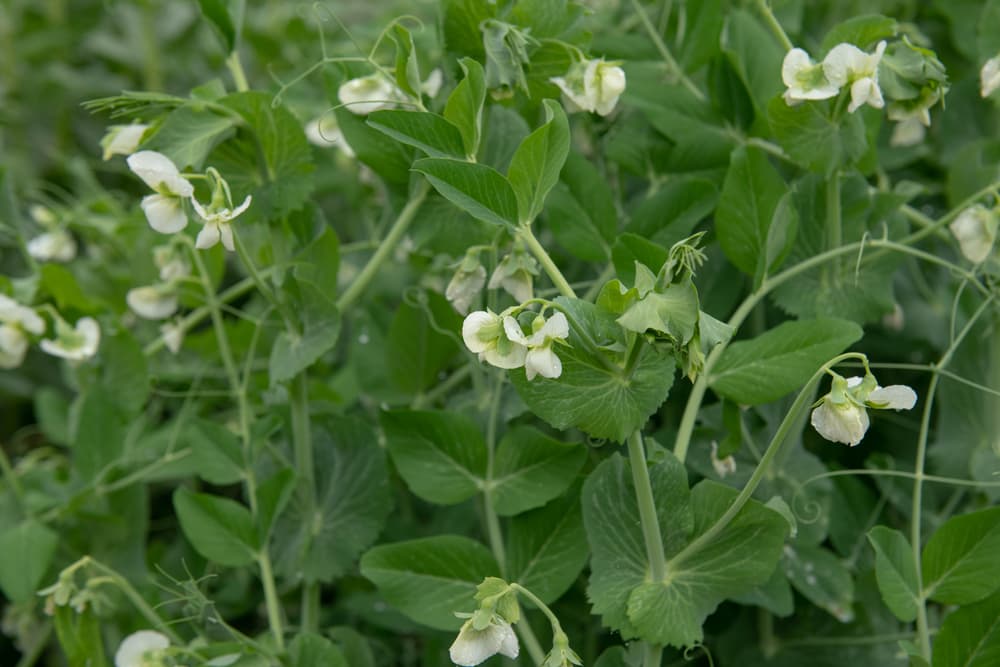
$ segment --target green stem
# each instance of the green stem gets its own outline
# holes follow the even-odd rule
[[[667,66],[678,79],[684,87],[688,89],[697,100],[702,101],[706,99],[704,94],[685,74],[680,66],[671,53],[643,7],[638,0],[631,0],[631,4],[644,27]]]
[[[159,615],[144,599],[128,580],[122,576],[118,572],[89,556],[85,556],[78,562],[78,566],[88,566],[100,572],[118,587],[126,597],[146,620],[159,631],[166,635],[176,644],[184,644],[183,640]]]
[[[552,626],[553,634],[565,636],[558,619],[548,606],[543,602],[533,593],[528,589],[517,583],[510,583],[510,589],[527,598],[532,602],[534,606],[544,613]]]
[[[248,273],[253,284],[261,294],[280,314],[289,334],[295,336],[299,335],[298,328],[295,323],[296,319],[288,306],[276,296],[272,289],[268,286],[242,241],[241,237],[234,230],[233,235],[237,254]]]
[[[635,489],[640,519],[647,555],[650,565],[650,576],[654,582],[664,581],[666,574],[666,560],[663,548],[663,542],[646,461],[641,431],[635,430],[629,438],[628,443],[629,460]]]
[[[343,311],[350,307],[363,293],[395,248],[406,232],[416,213],[429,191],[429,185],[424,180],[407,204],[400,213],[390,230],[368,262],[352,283],[339,297],[337,303],[338,308]]]
[[[226,65],[232,75],[237,92],[245,92],[249,90],[248,82],[240,59],[238,50],[234,50],[226,59]]]
[[[766,0],[756,0],[756,4],[761,14],[771,31],[780,42],[786,52],[792,50],[794,47],[791,41],[778,21]]]
[[[525,244],[533,255],[540,263],[552,282],[562,295],[572,299],[576,297],[575,291],[555,264],[547,252],[534,235],[529,224],[522,224],[517,229],[517,235]]]
[[[316,509],[316,488],[309,408],[308,387],[308,379],[306,371],[302,371],[289,383],[289,394],[292,440],[300,497],[308,521],[312,522]],[[304,632],[316,632],[319,626],[320,586],[316,581],[303,585],[301,605],[301,627]]]
[[[279,599],[277,594],[271,562],[266,547],[258,555],[258,560],[265,596],[265,600],[270,627],[275,640],[275,644],[280,652],[284,651],[284,632]]]
[[[788,434],[795,425],[802,410],[811,403],[815,387],[830,368],[847,359],[865,359],[864,355],[857,353],[845,353],[834,358],[818,369],[800,392],[779,426],[760,461],[746,484],[733,502],[716,522],[673,557],[667,564],[668,568],[673,569],[695,555],[721,533],[748,501],[767,472],[771,463],[777,455]]]
[[[912,501],[910,535],[911,546],[918,584],[922,582],[921,565],[921,553],[922,541],[921,530],[922,490],[925,479],[924,470],[933,404],[940,377],[936,371],[932,377],[925,397],[916,456]],[[932,592],[924,589],[921,585],[917,608],[917,626],[919,645],[922,657],[929,661],[931,657],[930,635],[926,607],[926,599]],[[984,300],[946,350],[935,367],[940,368],[947,365],[955,351],[993,301],[993,297]]]

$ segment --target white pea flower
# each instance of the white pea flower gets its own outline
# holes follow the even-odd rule
[[[717,475],[721,478],[725,477],[736,472],[736,462],[732,454],[721,459],[718,458],[718,443],[712,440],[711,445],[710,459],[713,467]]]
[[[355,153],[346,140],[340,128],[335,115],[328,113],[310,121],[305,127],[305,134],[309,142],[318,147],[323,148],[336,147],[349,157],[353,157]]]
[[[168,318],[176,312],[178,307],[178,299],[173,290],[161,285],[154,285],[134,288],[128,291],[126,295],[126,301],[130,309],[140,317],[152,320],[160,320]]]
[[[338,97],[348,110],[357,115],[366,115],[378,110],[395,108],[398,102],[405,100],[406,96],[402,92],[390,79],[379,72],[367,76],[353,79],[342,84],[338,90]]]
[[[574,63],[564,77],[550,77],[550,81],[560,88],[567,102],[567,110],[571,112],[580,110],[606,116],[612,112],[626,87],[626,76],[624,70],[616,65],[606,62],[602,58]]]
[[[820,400],[820,404],[813,410],[810,422],[821,436],[833,442],[840,442],[853,447],[860,443],[868,428],[870,423],[866,408],[883,409],[908,410],[913,408],[916,402],[916,394],[910,387],[903,385],[894,385],[887,387],[879,387],[873,376],[844,378],[836,374],[831,384],[831,391]]]
[[[561,361],[553,349],[553,344],[557,341],[563,341],[568,337],[569,329],[567,318],[563,313],[557,313],[547,320],[539,315],[532,324],[533,332],[530,336],[525,337],[515,317],[507,316],[503,318],[503,323],[508,339],[524,346],[528,349],[525,359],[526,378],[530,381],[539,375],[551,379],[559,378],[562,371]]]
[[[61,262],[69,262],[75,258],[77,251],[77,245],[72,235],[63,229],[55,229],[55,230],[43,233],[31,239],[27,244],[28,253],[36,260],[44,262],[52,261]]]
[[[837,95],[839,91],[839,87],[831,83],[824,72],[823,65],[813,62],[805,50],[798,48],[794,48],[787,53],[782,63],[782,79],[787,88],[783,98],[789,106],[794,106],[805,100],[819,100],[828,99]]]
[[[524,365],[527,349],[524,345],[507,338],[502,317],[488,310],[471,312],[464,320],[462,330],[463,339],[468,349],[479,356],[479,359],[499,368],[508,369],[518,368]]]
[[[443,81],[443,74],[441,68],[435,68],[421,84],[421,92],[431,98],[435,98],[442,87]]]
[[[183,278],[189,275],[192,267],[182,252],[175,245],[162,245],[154,248],[153,251],[154,262],[159,270],[159,276],[162,281],[169,283]]]
[[[521,249],[516,248],[513,252],[504,257],[495,269],[488,283],[490,289],[501,287],[520,303],[530,300],[533,296],[533,276],[538,274],[538,265],[536,260]]]
[[[121,643],[115,655],[115,667],[158,667],[163,664],[162,658],[165,651],[170,645],[168,637],[158,632],[150,630],[141,630],[126,637]]]
[[[79,320],[73,328],[59,318],[56,322],[56,339],[43,339],[40,343],[41,349],[48,354],[74,361],[79,361],[92,357],[96,354],[100,340],[100,327],[94,318],[84,317]]]
[[[478,296],[486,282],[486,269],[478,262],[478,258],[471,258],[472,266],[468,266],[467,261],[463,262],[450,281],[446,288],[445,295],[456,311],[463,315],[468,313],[472,303]]]
[[[878,67],[886,47],[886,41],[879,42],[874,53],[868,54],[852,44],[842,43],[837,45],[827,54],[822,63],[823,71],[828,81],[838,88],[850,84],[851,100],[847,110],[852,113],[866,103],[875,108],[884,108],[884,100],[878,84]]]
[[[51,228],[57,225],[57,217],[47,206],[36,204],[29,207],[29,214],[34,221],[45,228]]]
[[[181,350],[185,332],[179,322],[170,322],[160,325],[160,331],[165,345],[172,354],[176,354]]]
[[[107,160],[116,155],[130,155],[135,153],[145,133],[149,126],[144,124],[132,124],[128,125],[111,125],[100,143],[103,150],[102,160]]]
[[[141,206],[151,227],[160,233],[171,234],[182,230],[187,224],[188,220],[183,208],[183,200],[193,197],[194,189],[190,182],[182,176],[174,163],[163,154],[153,151],[140,151],[128,157],[127,162],[130,169],[158,194],[143,197]]]
[[[984,98],[988,97],[1000,87],[1000,55],[997,55],[986,62],[983,66],[980,73],[981,91],[981,96]]]
[[[22,305],[5,295],[0,294],[0,368],[10,369],[18,366],[24,361],[29,345],[28,334],[41,335],[45,330],[45,321],[32,309]]]
[[[230,251],[235,251],[235,246],[233,232],[229,223],[249,208],[253,198],[248,194],[244,201],[234,209],[222,207],[211,207],[207,209],[200,204],[196,199],[192,198],[192,203],[196,212],[205,224],[196,239],[196,249],[209,249],[221,240],[223,246]]]
[[[517,638],[510,624],[498,617],[494,617],[493,621],[485,628],[481,630],[475,629],[471,618],[464,623],[457,637],[449,649],[449,654],[453,663],[465,667],[472,667],[481,663],[498,653],[513,659],[519,655],[519,646]]]
[[[977,264],[982,262],[989,256],[997,236],[999,220],[996,213],[981,205],[976,205],[966,209],[950,224],[949,228],[958,241],[963,255],[970,261]]]

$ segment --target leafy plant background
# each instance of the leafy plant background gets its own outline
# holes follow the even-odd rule
[[[190,664],[237,653],[240,665],[441,665],[484,576],[516,580],[550,605],[586,665],[650,665],[645,645],[668,645],[662,663],[781,665],[991,664],[1000,651],[997,494],[1000,366],[994,262],[973,270],[939,222],[1000,182],[1000,120],[995,99],[979,98],[979,67],[1000,50],[998,2],[742,2],[719,0],[569,3],[560,1],[373,3],[8,1],[0,9],[0,290],[103,324],[98,358],[74,367],[33,350],[20,368],[0,372],[4,477],[0,486],[0,590],[5,598],[1,664],[108,664],[121,638],[160,619],[197,651]],[[675,358],[645,347],[627,390],[573,337],[559,380],[533,380],[480,365],[461,343],[462,318],[442,295],[466,249],[481,244],[490,271],[516,240],[537,239],[580,297],[563,305],[610,349],[624,342],[598,296],[608,279],[636,284],[636,261],[656,271],[673,244],[703,230],[707,262],[695,273],[696,308],[724,322],[739,314],[735,339],[698,384],[675,370]],[[178,356],[167,351],[158,328],[127,311],[125,292],[155,279],[150,251],[165,239],[149,229],[137,204],[144,191],[120,159],[101,161],[99,142],[109,122],[158,122],[147,145],[194,169],[212,165],[226,176],[237,199],[252,192],[255,205],[234,224],[263,280],[219,246],[203,254],[203,273],[179,292],[184,314],[195,316]],[[813,106],[788,107],[780,98],[783,47],[768,18],[815,56],[836,42],[902,34],[937,51],[952,86],[922,143],[891,146],[892,122],[868,107],[837,126]],[[922,397],[913,413],[879,413],[860,447],[847,448],[821,440],[800,414],[753,496],[720,539],[685,561],[682,554],[742,490],[800,390],[820,366],[847,348],[868,355],[881,384],[908,383]],[[451,125],[410,126],[412,108],[359,116],[338,105],[338,85],[373,70],[363,59],[383,36],[372,59],[400,75],[414,61],[421,79],[440,67],[446,85],[423,103]],[[544,40],[557,38],[624,67],[629,85],[614,115],[563,114],[551,78],[567,71],[568,51]],[[675,585],[660,591],[650,577],[626,440],[642,426],[663,549]],[[39,227],[29,212],[46,206],[80,243],[78,257],[68,264],[34,262],[23,249]],[[496,60],[486,19],[497,16],[536,39],[524,70]],[[325,114],[336,118],[356,157],[308,144],[302,127]],[[826,227],[833,195],[843,223],[837,245],[858,249],[771,284],[768,280],[831,249]],[[77,563],[74,606],[37,595]],[[525,625],[544,651],[551,633],[544,617],[527,603]],[[477,71],[486,94],[480,137],[470,121]],[[737,464],[723,479],[710,462],[713,443]],[[535,293],[554,300],[561,287],[543,269]],[[909,254],[884,246],[930,227]],[[494,289],[482,303],[498,309],[510,299]],[[536,664],[525,635],[519,664]],[[472,101],[446,97],[465,81]],[[466,180],[469,152],[482,173]],[[516,226],[539,216],[526,238]],[[366,275],[381,247],[389,254]]]

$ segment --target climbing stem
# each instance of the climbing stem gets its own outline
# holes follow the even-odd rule
[[[226,65],[232,75],[236,88],[238,92],[245,92],[249,90],[249,84],[240,59],[238,50],[234,49],[226,59]]]
[[[363,293],[403,237],[428,193],[429,189],[427,182],[423,181],[419,185],[372,256],[362,270],[347,289],[340,296],[337,301],[338,308],[342,311],[350,307]]]
[[[667,567],[674,567],[694,556],[706,545],[710,543],[735,517],[749,500],[780,450],[789,433],[796,424],[801,412],[811,403],[815,387],[828,370],[837,364],[848,359],[866,360],[865,356],[859,353],[845,353],[829,361],[816,371],[800,392],[779,426],[760,461],[748,481],[733,502],[716,522],[686,546],[668,562]]]
[[[792,50],[794,46],[775,16],[769,4],[768,0],[756,0],[755,3],[761,15],[776,38],[781,42],[782,46],[786,52]]]
[[[284,651],[284,632],[279,599],[277,594],[273,572],[269,554],[266,546],[258,555],[258,560],[265,596],[265,601],[270,628],[274,636],[275,644],[279,651]]]
[[[564,296],[571,298],[576,298],[575,291],[552,260],[547,252],[534,235],[529,224],[521,224],[517,229],[517,235],[525,244],[534,257],[539,261],[548,276],[560,293]]]
[[[910,540],[918,585],[922,582],[921,563],[921,545],[922,541],[921,528],[922,496],[923,483],[926,478],[924,470],[933,404],[940,378],[940,374],[936,371],[946,366],[956,350],[975,324],[993,302],[992,296],[982,303],[969,319],[961,331],[954,338],[936,365],[924,401],[915,463],[910,532]],[[930,634],[926,606],[926,598],[931,592],[923,589],[922,584],[917,603],[917,624],[918,644],[922,657],[929,661],[931,657]]]
[[[647,466],[641,431],[637,430],[628,438],[628,450],[640,520],[648,559],[650,563],[650,573],[653,581],[662,581],[666,574],[666,560],[663,547],[663,543]]]

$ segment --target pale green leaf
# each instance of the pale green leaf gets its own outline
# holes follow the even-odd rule
[[[587,544],[577,486],[574,491],[544,507],[519,515],[511,521],[506,539],[507,551],[506,556],[508,571],[511,578],[530,590],[548,604],[556,600],[566,592],[577,578],[589,559],[590,554]]]
[[[369,115],[367,121],[368,125],[405,144],[418,148],[431,157],[447,157],[464,158],[465,154],[462,135],[458,128],[443,117],[433,113],[407,110],[379,110]]]
[[[173,504],[183,532],[197,552],[207,559],[221,565],[236,567],[252,564],[257,556],[258,538],[253,518],[246,507],[230,499],[212,495],[193,492],[181,486],[173,495]]]

